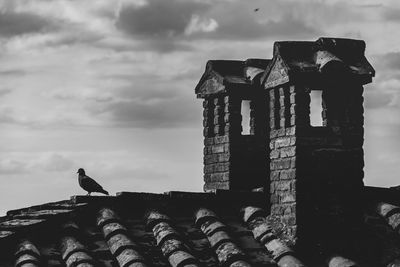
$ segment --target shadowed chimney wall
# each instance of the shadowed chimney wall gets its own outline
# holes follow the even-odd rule
[[[267,60],[248,60],[246,61],[208,61],[206,70],[196,89],[197,96],[203,99],[204,153],[204,190],[208,191],[217,189],[244,190],[248,191],[256,188],[268,186],[268,164],[265,160],[267,156],[267,124],[266,95],[259,83],[259,79],[266,66]],[[250,135],[242,135],[242,120],[241,109],[243,100],[250,100]]]
[[[363,143],[363,84],[370,82],[374,72],[364,57],[365,44],[361,41],[344,39],[332,39],[322,38],[315,42],[280,42],[275,44],[273,63],[265,73],[265,87],[269,94],[270,124],[270,184],[271,213],[282,218],[294,242],[298,240],[343,240],[362,223],[362,212],[360,202],[364,176]],[[317,127],[310,126],[310,90],[322,90],[322,115],[323,126]],[[353,64],[361,68],[353,72]]]

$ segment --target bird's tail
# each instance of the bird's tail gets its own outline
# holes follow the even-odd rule
[[[107,191],[103,189],[102,189],[101,193],[106,194],[104,195],[109,195],[108,191]]]

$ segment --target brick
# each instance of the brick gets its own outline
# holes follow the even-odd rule
[[[281,96],[280,95],[279,100],[280,107],[284,107],[285,105],[285,100],[284,96]]]
[[[280,137],[284,137],[286,134],[286,129],[284,128],[280,129],[277,130],[279,138]]]
[[[290,193],[287,193],[282,196],[280,196],[280,203],[291,203],[296,201],[296,200],[294,195]]]
[[[213,145],[212,148],[212,152],[215,153],[223,153],[224,151],[224,145]]]
[[[296,137],[291,137],[290,140],[290,145],[292,146],[296,145],[297,139]]]
[[[291,179],[295,179],[296,177],[296,169],[291,169],[289,170],[282,170],[280,173],[280,179],[282,180]]]
[[[225,104],[228,103],[229,103],[230,97],[228,96],[224,96],[223,99]]]
[[[206,183],[221,182],[225,181],[229,181],[229,172],[226,172],[222,173],[212,173],[206,176],[205,175],[205,179]]]
[[[275,140],[271,140],[270,145],[269,143],[270,150],[276,149],[275,148]]]
[[[272,181],[279,180],[280,176],[280,171],[271,171],[270,174],[270,180]]]
[[[230,163],[216,163],[212,164],[208,164],[204,166],[204,173],[209,173],[224,172],[229,171]]]
[[[278,182],[275,182],[271,181],[270,185],[270,189],[269,187],[270,191],[269,191],[272,195],[275,191],[275,184]]]
[[[278,125],[275,123],[275,119],[273,118],[274,119],[270,119],[270,124],[269,122],[270,126],[271,131],[276,129]]]
[[[296,102],[296,93],[294,92],[290,94],[290,102],[291,104],[295,104]]]
[[[288,157],[292,157],[296,155],[296,147],[294,146],[290,146],[292,147],[285,147],[280,149],[280,156],[283,158]]]
[[[203,136],[207,138],[208,137],[212,136],[213,135],[213,131],[210,129],[214,129],[210,127],[204,127],[203,132]]]
[[[271,139],[274,138],[278,137],[278,131],[276,130],[271,130],[270,133],[270,137]]]
[[[280,154],[279,150],[277,149],[273,150],[271,150],[270,154],[270,158],[273,159],[279,158]]]
[[[228,153],[220,153],[216,154],[212,154],[206,155],[204,157],[204,164],[207,164],[205,165],[221,162],[228,162],[230,159],[230,154]]]
[[[270,100],[274,100],[275,98],[275,91],[274,90],[276,89],[273,89],[269,91],[269,94]]]
[[[217,125],[218,124],[223,124],[224,122],[224,116],[219,115],[215,115],[217,116],[214,116],[213,123]]]
[[[216,154],[217,158],[217,162],[228,162],[230,159],[230,153],[222,153],[220,154]]]
[[[215,182],[205,183],[205,184],[203,188],[205,192],[209,192],[213,190],[218,189],[229,190],[230,188],[230,183],[227,181],[223,182]]]
[[[214,142],[215,144],[228,143],[229,141],[229,136],[225,135],[226,136],[221,136],[215,137]]]
[[[278,182],[276,182],[274,183],[275,187],[276,190],[283,191],[291,191],[291,180],[282,180]]]
[[[285,95],[285,88],[283,87],[281,87],[277,90],[279,90],[279,96],[281,96],[281,97]]]
[[[204,141],[204,145],[208,146],[209,145],[213,145],[214,143],[214,138],[210,137],[211,138],[205,138]]]
[[[208,155],[213,154],[212,151],[212,147],[210,146],[206,146],[205,148],[204,146],[203,153],[204,155]]]
[[[214,127],[214,131],[215,135],[224,135],[224,126],[222,125],[215,125]]]
[[[294,126],[290,127],[287,127],[286,129],[286,133],[284,134],[289,135],[295,135],[296,133],[296,127]]]
[[[290,145],[291,141],[290,137],[280,137],[275,140],[275,148],[285,147]]]
[[[290,189],[292,192],[296,192],[296,185],[297,181],[296,180],[292,180],[291,182]]]
[[[213,113],[215,117],[216,116],[222,114],[224,110],[224,108],[220,106],[215,106],[214,109]]]
[[[223,146],[224,148],[224,152],[230,152],[230,144],[229,143],[225,143]]]
[[[290,160],[290,168],[296,168],[297,157],[296,159],[296,157],[292,157]]]
[[[204,164],[211,164],[217,162],[218,162],[217,157],[217,155],[215,154],[211,154],[213,155],[205,155],[204,158]]]
[[[285,159],[280,159],[272,161],[270,165],[271,169],[273,170],[277,170],[286,169],[290,168],[291,164],[291,159],[289,158],[283,158]]]

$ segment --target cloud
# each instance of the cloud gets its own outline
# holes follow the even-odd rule
[[[65,155],[60,154],[51,152],[39,153],[22,153],[18,152],[14,153],[12,152],[10,153],[2,153],[2,158],[4,158],[0,160],[0,175],[13,174],[33,173],[42,172],[60,172],[71,171],[72,167],[76,165],[75,162]]]
[[[25,34],[41,32],[49,28],[50,25],[48,20],[44,18],[34,14],[22,12],[21,13],[9,12],[11,11],[6,12],[2,11],[0,14],[0,36],[6,37],[10,37]]]
[[[384,9],[383,14],[383,19],[387,21],[400,22],[400,9],[398,8],[392,8],[394,7],[388,8],[388,7]]]
[[[219,39],[225,39],[248,40],[273,38],[289,36],[292,38],[303,38],[307,39],[314,36],[317,36],[322,33],[319,30],[305,24],[305,22],[292,16],[291,14],[286,14],[276,20],[269,20],[264,22],[258,21],[255,17],[249,16],[236,16],[228,19],[222,18],[218,21],[219,27],[215,32],[202,35],[205,37]]]
[[[144,5],[122,5],[115,23],[117,29],[123,32],[138,44],[131,46],[132,50],[143,48],[160,52],[168,52],[182,50],[188,51],[195,48],[196,40],[232,40],[251,41],[257,39],[270,39],[284,37],[310,39],[322,34],[322,26],[317,29],[315,21],[320,21],[322,18],[310,18],[306,15],[310,9],[317,9],[318,13],[330,13],[325,10],[337,10],[338,6],[305,4],[298,4],[292,1],[256,1],[253,5],[262,6],[262,12],[256,14],[248,4],[240,1],[221,1],[217,2],[211,1],[206,2],[194,1],[167,0],[163,1],[151,0]],[[341,12],[336,12],[335,19],[336,19]]]
[[[371,56],[371,62],[374,67],[376,71],[376,76],[373,81],[371,85],[368,85],[365,91],[365,107],[370,109],[385,108],[391,108],[398,109],[398,112],[400,112],[400,90],[399,92],[400,84],[400,52],[388,52],[388,53],[376,55]]]
[[[198,2],[189,1],[169,0],[157,1],[159,0],[149,0],[146,5],[138,6],[130,5],[126,5],[121,9],[116,23],[116,27],[126,33],[133,36],[154,37],[169,38],[178,36],[183,34],[187,26],[191,21],[192,15],[205,10],[211,7],[211,5]]]
[[[11,69],[7,70],[4,70],[0,71],[0,76],[21,76],[26,74],[26,71],[18,69]]]
[[[207,18],[201,18],[200,16],[196,15],[192,15],[192,17],[184,32],[186,36],[187,35],[192,35],[193,33],[204,32],[211,32],[215,31],[218,27],[219,26],[215,19]]]
[[[7,88],[3,89],[0,89],[0,97],[2,97],[11,93],[13,91],[11,89]]]
[[[164,128],[191,127],[194,125],[200,125],[200,112],[194,103],[190,102],[189,103],[185,97],[176,96],[171,98],[158,98],[154,97],[146,101],[138,99],[131,99],[124,101],[119,101],[104,105],[90,108],[89,109],[94,116],[100,116],[105,119],[112,125],[120,127],[145,128],[151,129]]]
[[[374,62],[374,67],[380,70],[387,71],[400,70],[400,52],[391,52],[387,53],[373,56],[372,58]]]
[[[46,157],[45,157],[43,161],[38,164],[40,168],[46,171],[57,172],[70,171],[75,164],[74,161],[62,155],[58,154],[52,154]]]
[[[26,162],[18,160],[12,159],[3,159],[1,160],[0,161],[0,175],[12,175],[26,173],[28,170]]]
[[[389,94],[385,92],[379,91],[374,91],[374,89],[370,90],[372,91],[367,91],[364,96],[365,100],[364,104],[366,108],[371,109],[386,107],[390,104],[393,98],[392,98],[391,94]]]

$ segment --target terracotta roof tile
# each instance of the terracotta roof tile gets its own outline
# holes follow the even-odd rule
[[[0,259],[1,266],[12,266],[16,261],[47,266],[154,266],[305,266],[293,247],[286,240],[273,218],[269,218],[263,193],[250,193],[217,191],[213,193],[169,192],[164,194],[122,193],[115,197],[88,197],[78,196],[60,204],[46,204],[9,212],[0,224],[4,227],[0,236],[0,248],[2,252]],[[372,260],[378,260],[383,264],[395,263],[400,256],[400,244],[397,237],[398,213],[398,206],[384,202],[374,205],[376,213],[371,210],[366,217],[366,228],[372,235],[361,243],[360,252],[375,243],[382,256],[370,255]],[[324,257],[328,266],[357,266],[355,261],[340,253]],[[318,266],[311,264],[307,266]]]

